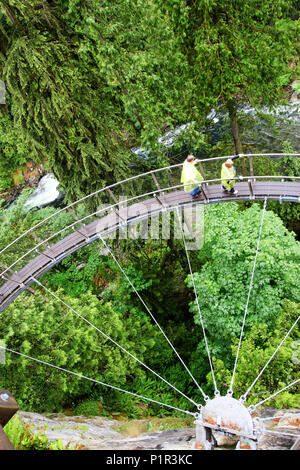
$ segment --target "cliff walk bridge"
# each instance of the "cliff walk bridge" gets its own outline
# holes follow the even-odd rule
[[[235,162],[237,173],[244,178],[236,182],[237,194],[225,193],[222,188],[220,175],[221,165],[231,156],[225,156],[199,160],[198,166],[203,178],[200,197],[195,201],[184,189],[184,185],[180,184],[182,164],[174,165],[149,171],[99,189],[64,207],[51,213],[48,217],[40,221],[16,238],[10,233],[7,245],[0,250],[0,312],[10,305],[24,290],[34,291],[31,286],[35,283],[63,303],[56,295],[50,292],[38,279],[66,257],[97,240],[102,242],[104,249],[108,250],[152,318],[159,327],[172,348],[196,384],[195,380],[164,333],[105,241],[112,234],[157,215],[174,212],[181,224],[182,235],[192,279],[209,361],[214,382],[216,399],[232,399],[232,389],[240,346],[239,346],[231,383],[226,397],[219,397],[197,295],[180,215],[181,211],[187,208],[216,203],[238,201],[264,201],[263,212],[256,253],[250,284],[240,340],[241,342],[252,286],[264,215],[268,200],[300,203],[300,175],[289,174],[289,168],[297,168],[300,154],[241,154]],[[196,406],[197,414],[179,410],[194,415],[201,424],[198,439],[201,445],[209,447],[212,438],[207,430],[221,425],[204,420],[207,407],[198,418],[202,407],[189,398],[150,369],[155,374]],[[250,439],[252,445],[256,439],[252,422],[244,409],[238,405],[236,411],[238,417],[245,415],[245,423],[240,425],[244,433],[239,435]],[[116,389],[126,393],[131,393],[52,365],[47,365]],[[232,428],[228,430],[228,421],[222,425],[224,432],[236,433]],[[241,399],[242,404],[263,370]],[[210,399],[197,383],[206,403]],[[296,380],[280,391],[300,382]],[[78,312],[68,306],[76,314],[86,321]],[[255,410],[264,400],[251,409]],[[236,404],[229,402],[229,408]],[[224,402],[219,404],[224,410]],[[151,401],[156,401],[143,397],[139,397]],[[14,353],[23,354],[4,348]],[[218,402],[213,410],[218,409]],[[41,363],[38,359],[28,357]],[[120,346],[108,337],[115,345]],[[127,353],[137,359],[121,347]],[[205,432],[203,427],[205,421]]]
[[[173,165],[144,173],[100,189],[68,205],[30,228],[0,251],[0,279],[0,312],[4,310],[18,295],[32,284],[33,278],[37,279],[66,257],[88,244],[128,225],[133,224],[157,214],[196,205],[236,201],[257,201],[266,199],[282,201],[300,202],[300,175],[288,175],[284,169],[284,158],[300,159],[300,154],[252,154],[239,156],[239,174],[243,174],[244,168],[250,172],[247,164],[251,158],[253,169],[268,168],[266,159],[282,167],[280,175],[244,175],[243,180],[236,183],[237,195],[226,194],[221,188],[220,166],[229,156],[200,160],[198,166],[204,180],[201,186],[201,196],[193,202],[191,196],[184,191],[184,185],[179,183],[182,164]],[[66,225],[55,231],[54,220],[63,213],[70,215],[65,219]],[[101,205],[100,199],[104,195],[112,200]],[[86,209],[92,207],[92,211],[88,214]],[[138,195],[133,194],[137,191]]]

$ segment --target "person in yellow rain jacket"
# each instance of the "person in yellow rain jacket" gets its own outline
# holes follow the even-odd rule
[[[185,192],[189,192],[193,199],[197,199],[200,195],[200,189],[199,185],[203,180],[202,176],[195,166],[198,162],[193,155],[188,155],[186,159],[183,164],[182,172],[181,177],[181,182],[185,185],[183,189]]]
[[[235,186],[236,179],[243,179],[243,177],[241,176],[237,176],[235,167],[233,165],[233,160],[239,157],[240,156],[235,156],[228,159],[222,164],[221,171],[221,182],[224,192],[236,195],[239,192],[234,188]]]

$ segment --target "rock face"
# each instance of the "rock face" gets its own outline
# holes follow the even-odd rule
[[[19,412],[17,416],[26,424],[32,424],[34,432],[41,432],[47,435],[49,441],[61,440],[65,447],[76,447],[81,449],[98,450],[191,450],[195,442],[195,428],[177,429],[145,433],[134,437],[125,436],[113,428],[120,426],[120,421],[99,417],[88,418],[81,416],[66,416],[59,414],[47,416],[35,413]],[[296,440],[291,434],[300,436],[300,410],[283,410],[265,409],[258,416],[257,428],[259,432],[258,450],[283,450],[290,449]],[[235,447],[236,441],[224,436],[224,440],[219,436],[217,449],[231,449]]]
[[[99,417],[89,418],[81,416],[73,417],[58,415],[45,416],[37,413],[19,412],[18,416],[25,424],[34,425],[34,432],[41,432],[47,435],[49,441],[55,441],[59,439],[63,442],[64,446],[76,446],[82,449],[97,450],[142,450],[165,449],[190,449],[195,435],[194,429],[185,429],[162,431],[155,432],[141,435],[137,437],[124,437],[121,433],[114,430],[112,426],[120,426],[120,421]]]
[[[262,432],[259,437],[259,449],[264,450],[272,449],[273,450],[278,450],[291,449],[297,438],[292,436],[297,436],[300,438],[300,409],[283,410],[279,410],[271,408],[265,408],[259,415],[260,420],[258,423],[258,430]]]

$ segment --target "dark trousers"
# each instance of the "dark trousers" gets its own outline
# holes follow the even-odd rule
[[[190,195],[194,197],[197,196],[198,193],[199,195],[200,189],[198,185],[195,189],[190,192]]]
[[[229,192],[230,193],[234,193],[235,190],[234,187],[229,190],[222,185],[223,190]]]

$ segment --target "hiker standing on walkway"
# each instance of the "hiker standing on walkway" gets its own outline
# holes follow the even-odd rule
[[[234,166],[233,165],[233,160],[237,158],[239,158],[239,156],[235,156],[228,159],[222,164],[221,171],[221,177],[222,181],[221,182],[223,191],[226,193],[234,194],[234,195],[238,194],[238,191],[233,187],[235,187],[236,179],[243,179],[243,177],[241,176],[236,176],[236,170]]]
[[[184,185],[184,191],[189,192],[193,199],[193,200],[199,198],[200,194],[200,189],[199,184],[203,181],[203,177],[197,169],[195,165],[199,162],[194,156],[189,154],[183,164],[182,172],[181,177],[181,181]]]

